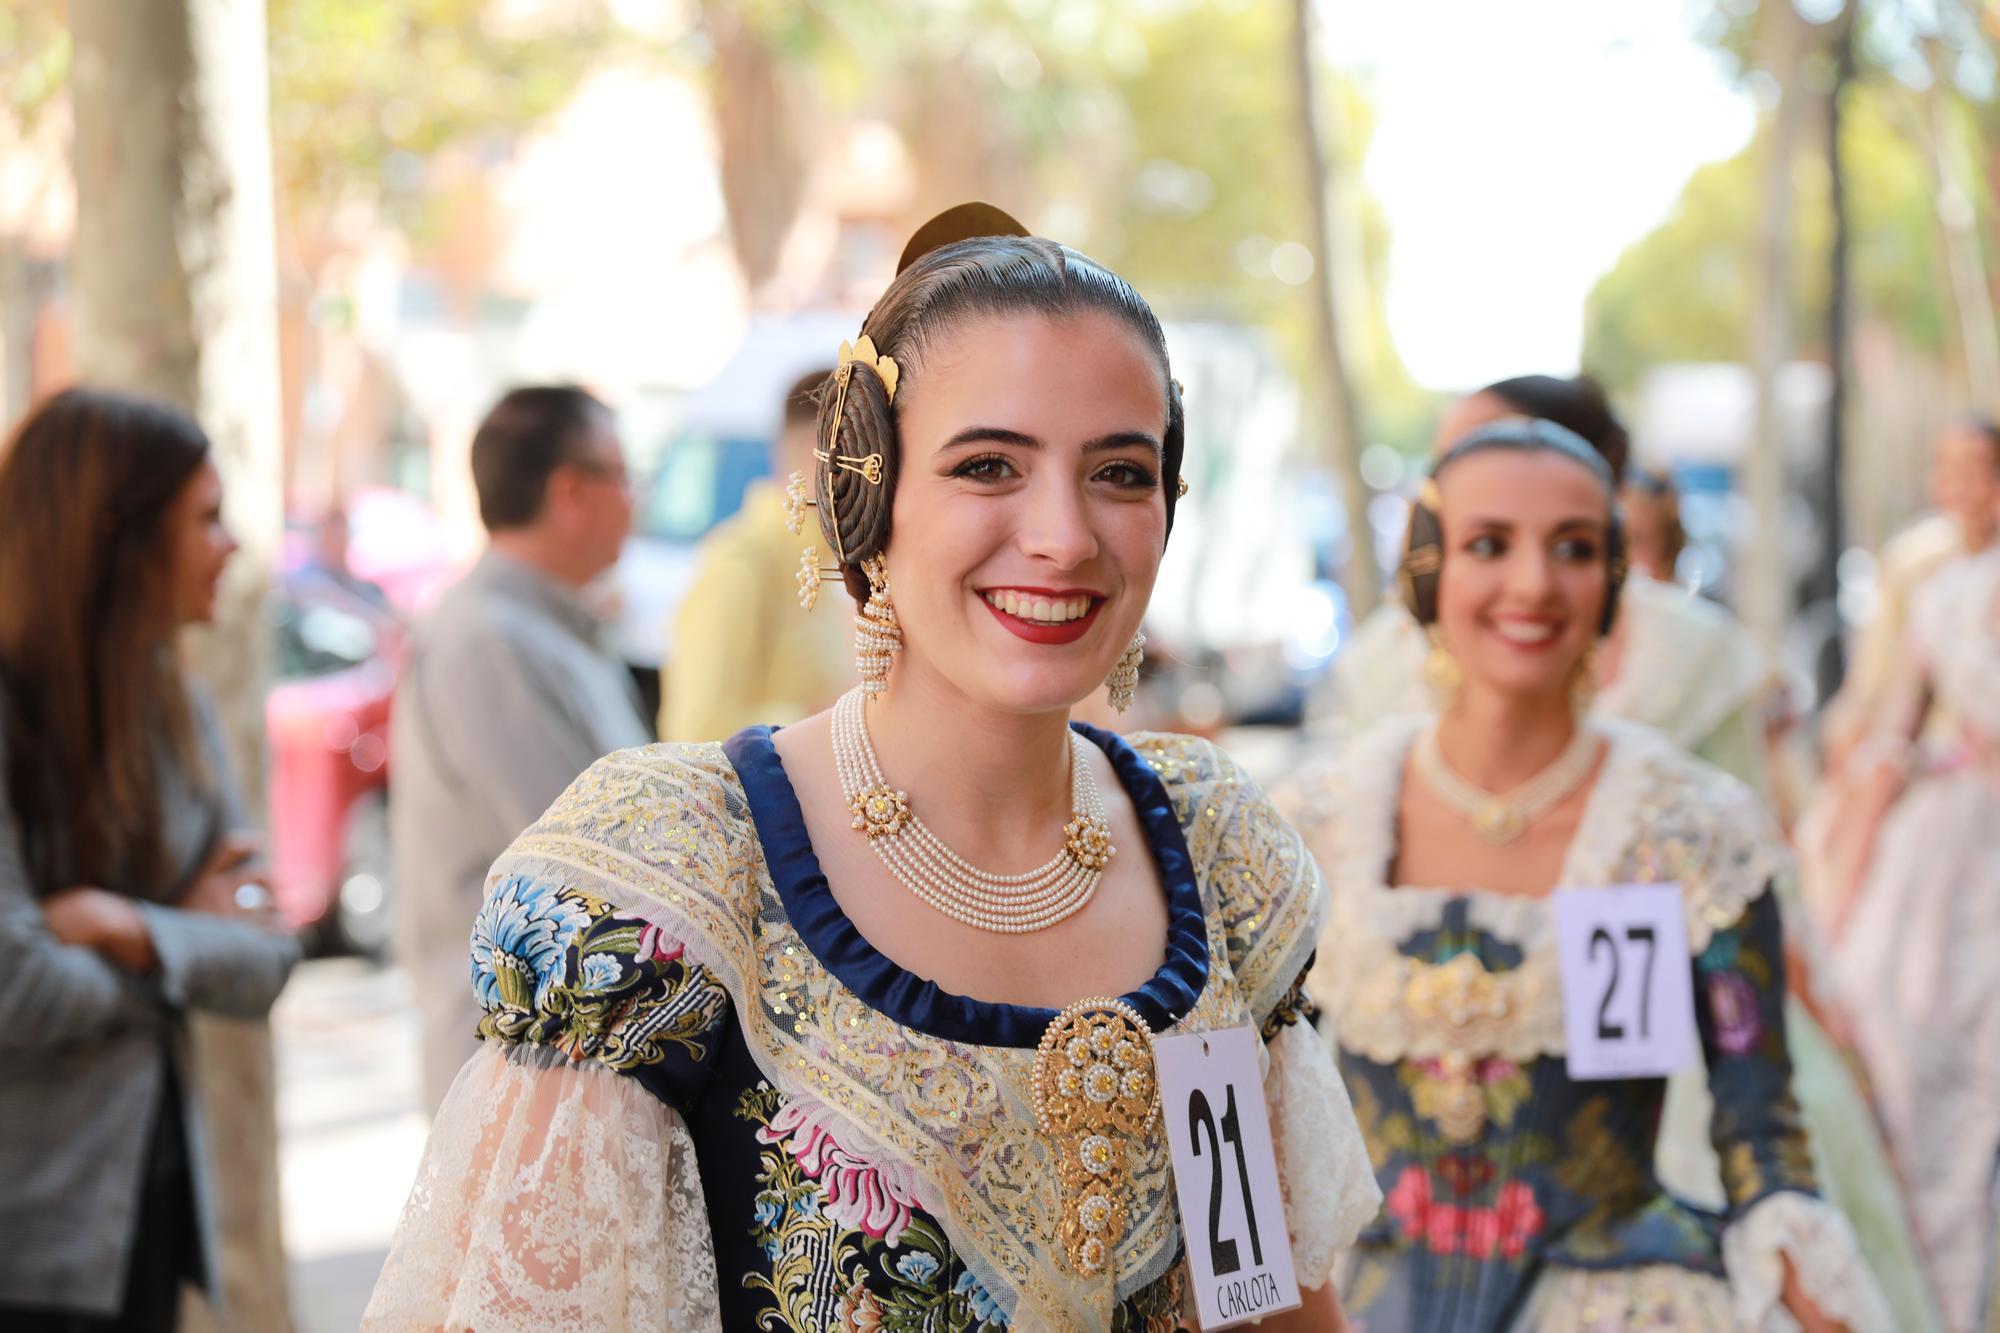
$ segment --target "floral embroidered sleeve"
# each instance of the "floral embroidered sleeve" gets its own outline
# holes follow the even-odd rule
[[[613,901],[611,884],[589,868],[590,856],[550,850],[564,802],[496,864],[471,935],[471,981],[482,1008],[480,1051],[464,1067],[442,1106],[363,1327],[372,1330],[474,1328],[505,1333],[621,1327],[709,1331],[720,1327],[715,1261],[704,1194],[686,1117],[709,1083],[712,1062],[732,1019],[726,990],[668,929]]]
[[[1803,1291],[1824,1313],[1857,1332],[1891,1327],[1886,1309],[1860,1257],[1858,1244],[1844,1215],[1818,1197],[1809,1143],[1791,1083],[1792,1068],[1784,1028],[1785,966],[1779,903],[1769,888],[1752,901],[1735,924],[1717,931],[1694,961],[1696,1012],[1715,1107],[1711,1130],[1731,1215],[1722,1243],[1737,1316],[1743,1328],[1776,1332],[1797,1327],[1781,1303],[1785,1258],[1797,1269]]]

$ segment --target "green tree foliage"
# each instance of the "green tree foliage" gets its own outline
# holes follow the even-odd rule
[[[12,0],[0,8],[0,112],[27,129],[66,87],[71,50],[62,0]]]
[[[1285,6],[1265,3],[1146,5],[1136,31],[1145,58],[1106,72],[1126,118],[1128,141],[1119,168],[1099,186],[1090,246],[1168,308],[1271,327],[1294,367],[1310,366],[1310,304],[1295,257],[1279,250],[1309,241],[1313,227],[1294,134],[1287,44],[1292,36]],[[1325,120],[1339,135],[1334,148],[1354,272],[1340,273],[1355,392],[1361,406],[1364,438],[1420,448],[1433,404],[1411,381],[1390,337],[1382,295],[1390,238],[1384,214],[1358,183],[1375,120],[1365,89],[1347,78],[1326,81],[1338,101]]]
[[[444,148],[464,147],[496,154],[566,101],[590,64],[604,57],[617,29],[598,4],[582,2],[550,7],[548,16],[501,21],[489,0],[271,0],[269,10],[273,143],[281,206],[296,225],[313,226],[356,199],[376,204],[403,226],[422,231],[428,197],[425,161]]]
[[[1649,366],[1668,361],[1745,360],[1752,298],[1751,253],[1757,217],[1756,143],[1731,158],[1701,168],[1690,178],[1663,224],[1630,247],[1593,289],[1586,304],[1584,362],[1614,387],[1630,388]],[[1848,167],[1856,302],[1860,323],[1889,327],[1914,348],[1941,355],[1949,339],[1948,288],[1936,226],[1934,188],[1907,90],[1875,83],[1853,89],[1846,104],[1842,151]],[[1800,355],[1823,357],[1821,314],[1827,298],[1829,221],[1818,201],[1825,197],[1824,164],[1808,154],[1794,168],[1798,199],[1790,278]]]

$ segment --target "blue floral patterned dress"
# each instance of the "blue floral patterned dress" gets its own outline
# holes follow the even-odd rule
[[[602,759],[496,864],[472,938],[472,967],[486,1042],[445,1101],[366,1327],[589,1328],[627,1326],[785,1330],[1175,1329],[1184,1299],[1179,1233],[1160,1122],[1130,1144],[1130,1218],[1103,1273],[1080,1274],[1054,1239],[1062,1207],[1049,1144],[1030,1109],[1034,1060],[1052,1011],[960,998],[894,965],[860,936],[829,890],[768,728],[713,746],[655,746]],[[1273,1062],[1267,1081],[1301,1280],[1316,1285],[1379,1199],[1327,1050],[1299,1020],[1298,988],[1317,933],[1318,879],[1296,836],[1219,751],[1187,737],[1120,738],[1080,727],[1109,757],[1145,828],[1170,906],[1166,959],[1149,983],[1123,998],[1155,1033],[1258,1024]]]

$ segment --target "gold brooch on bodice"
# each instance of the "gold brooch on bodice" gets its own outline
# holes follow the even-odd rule
[[[1032,1090],[1038,1127],[1056,1144],[1061,1202],[1059,1238],[1071,1268],[1091,1277],[1104,1273],[1130,1221],[1130,1149],[1158,1112],[1158,1090],[1154,1074],[1151,1031],[1137,1012],[1120,1000],[1095,997],[1078,1001],[1062,1010],[1043,1032],[1033,1067]]]
[[[1430,1030],[1445,1049],[1436,1062],[1438,1073],[1413,1089],[1417,1113],[1436,1122],[1447,1141],[1463,1145],[1477,1138],[1488,1120],[1486,1093],[1480,1077],[1480,1061],[1501,1047],[1503,1030],[1522,1011],[1536,980],[1521,972],[1492,973],[1472,952],[1461,952],[1442,965],[1411,961],[1402,999],[1410,1024]]]

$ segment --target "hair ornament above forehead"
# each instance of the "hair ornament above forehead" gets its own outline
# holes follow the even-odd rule
[[[1431,486],[1448,467],[1462,457],[1495,449],[1541,449],[1564,455],[1589,470],[1600,482],[1608,494],[1615,494],[1616,480],[1610,465],[1601,454],[1576,432],[1548,419],[1521,416],[1500,419],[1475,429],[1451,444],[1433,466],[1427,486]]]
[[[1029,237],[1032,233],[1016,219],[1002,209],[982,201],[972,201],[946,209],[921,226],[911,237],[899,259],[897,270],[899,275],[924,256],[932,251],[960,241],[989,236]]]

